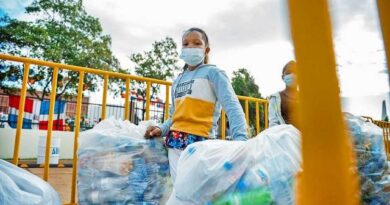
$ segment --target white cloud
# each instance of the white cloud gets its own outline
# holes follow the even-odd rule
[[[382,72],[386,69],[385,56],[381,34],[379,28],[369,30],[365,28],[365,20],[360,16],[355,16],[352,21],[346,22],[338,33],[335,39],[335,48],[337,56],[337,62],[339,65],[339,72],[342,95],[345,96],[365,96],[387,92],[389,91],[388,76]]]
[[[344,25],[348,24],[349,22],[354,21],[357,17],[362,19],[364,24],[363,29],[370,30],[374,30],[379,27],[377,9],[376,5],[376,1],[372,0],[330,0],[329,3],[330,7],[330,11],[336,36],[338,35],[338,32],[343,30]]]
[[[340,78],[341,88],[343,96],[353,97],[360,96],[378,95],[379,94],[389,92],[388,86],[388,78],[387,74],[375,73],[365,70],[358,69],[352,70],[354,69],[350,69],[339,72]]]
[[[251,46],[243,47],[239,49],[218,49],[213,53],[211,55],[211,61],[216,64],[229,73],[231,73],[239,68],[248,68],[255,78],[256,82],[259,86],[262,94],[265,97],[284,88],[284,85],[281,76],[283,66],[289,61],[294,59],[292,47],[290,43],[286,41],[274,41],[276,42],[262,43],[258,43]]]

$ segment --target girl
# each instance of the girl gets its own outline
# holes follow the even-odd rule
[[[145,135],[145,138],[166,136],[166,145],[168,148],[168,155],[170,166],[170,171],[173,182],[175,182],[177,162],[181,153],[189,144],[207,139],[216,137],[217,124],[221,111],[221,106],[226,111],[230,124],[230,130],[232,134],[233,140],[247,140],[246,123],[244,113],[225,72],[219,69],[214,65],[208,64],[208,55],[210,51],[208,36],[202,29],[196,28],[191,28],[184,33],[182,39],[182,50],[180,56],[185,62],[184,70],[173,83],[171,91],[172,100],[172,104],[169,111],[169,119],[162,125],[148,128]]]
[[[296,65],[295,61],[289,61],[284,67],[282,73],[282,78],[285,83],[286,87],[284,90],[270,96],[269,99],[269,126],[271,127],[276,125],[285,124],[292,124],[297,128],[296,121],[296,117],[293,112],[292,108],[296,107],[297,102],[298,104],[297,95],[298,90],[297,88],[296,77],[295,73]]]

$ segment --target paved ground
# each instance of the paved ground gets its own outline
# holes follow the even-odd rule
[[[50,168],[49,171],[49,178],[48,182],[53,186],[55,190],[59,193],[62,203],[70,203],[71,191],[71,190],[72,168]],[[27,170],[36,175],[42,178],[43,176],[43,172],[44,172],[43,168],[27,168]]]

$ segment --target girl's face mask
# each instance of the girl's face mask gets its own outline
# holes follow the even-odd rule
[[[180,53],[180,58],[185,61],[185,63],[191,66],[195,66],[201,64],[204,60],[205,55],[204,50],[205,49],[199,48],[182,48],[181,55]]]
[[[283,76],[283,80],[288,88],[289,87],[290,87],[294,85],[295,81],[295,75],[293,74],[288,74]]]

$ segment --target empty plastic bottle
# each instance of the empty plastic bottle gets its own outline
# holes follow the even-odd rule
[[[117,189],[111,189],[113,190],[97,191],[92,191],[88,193],[85,193],[79,196],[79,201],[81,205],[84,204],[95,204],[114,203],[120,203],[124,204],[128,202],[131,202],[131,196],[126,193],[125,191]]]

